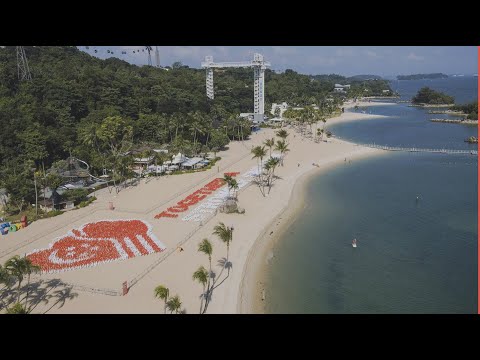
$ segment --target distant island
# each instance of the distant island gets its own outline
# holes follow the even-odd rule
[[[412,103],[417,106],[431,106],[435,105],[446,106],[453,106],[454,102],[454,97],[444,94],[444,93],[433,90],[428,87],[422,87],[412,99]]]
[[[397,78],[399,80],[414,80],[429,79],[448,78],[449,76],[445,74],[441,73],[432,73],[428,74],[422,74],[402,75],[398,75]]]

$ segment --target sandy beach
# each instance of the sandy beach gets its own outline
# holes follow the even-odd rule
[[[192,281],[192,274],[201,265],[208,267],[208,258],[197,251],[199,242],[206,237],[213,243],[212,270],[220,277],[213,292],[207,313],[262,313],[262,275],[266,260],[272,253],[276,239],[294,218],[303,205],[302,197],[309,178],[338,164],[368,156],[383,154],[382,150],[368,148],[333,138],[317,143],[296,133],[293,128],[286,127],[290,151],[285,158],[284,166],[279,166],[275,172],[279,178],[265,198],[255,184],[249,184],[238,193],[239,206],[245,209],[245,214],[231,214],[217,213],[200,222],[182,220],[194,207],[177,218],[154,218],[160,213],[227,172],[239,172],[241,176],[257,166],[257,160],[252,159],[251,148],[275,136],[275,129],[265,129],[253,134],[248,141],[230,143],[227,150],[217,153],[222,158],[213,169],[193,174],[175,175],[143,180],[137,185],[118,192],[105,189],[95,192],[98,200],[88,207],[66,213],[60,216],[35,222],[25,229],[0,238],[0,263],[15,255],[24,255],[36,249],[44,249],[56,239],[85,224],[101,220],[138,219],[150,225],[151,231],[164,246],[164,251],[79,269],[33,276],[32,281],[58,279],[72,287],[67,294],[57,300],[38,304],[33,313],[164,313],[163,301],[154,298],[153,289],[160,284],[169,287],[171,295],[179,294],[182,304],[181,309],[186,313],[199,313],[202,286]],[[233,238],[229,252],[229,259],[232,265],[228,273],[217,264],[226,256],[226,246],[211,233],[219,221],[234,227]],[[348,112],[328,120],[326,126],[335,123],[385,117],[377,115]],[[126,281],[130,287],[127,295],[122,296],[122,284]],[[387,104],[364,102],[358,106],[376,106]],[[114,211],[107,209],[110,201],[115,206]],[[356,105],[350,103],[343,106],[347,109]],[[198,204],[208,201],[209,196]]]

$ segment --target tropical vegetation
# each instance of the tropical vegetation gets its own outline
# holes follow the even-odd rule
[[[460,111],[464,113],[464,114],[468,114],[467,119],[476,120],[478,120],[478,101],[474,101],[474,102],[466,104],[455,105],[449,108],[452,110],[459,111]]]
[[[417,104],[433,104],[437,105],[444,104],[454,104],[454,97],[448,95],[441,92],[436,91],[428,87],[422,87],[412,99],[412,103]]]

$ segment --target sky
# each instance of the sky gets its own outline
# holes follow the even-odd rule
[[[213,56],[214,62],[231,61],[248,61],[252,59],[255,52],[261,53],[271,64],[271,69],[278,71],[292,69],[303,74],[329,74],[333,73],[348,76],[364,74],[369,74],[383,76],[391,76],[421,73],[470,74],[477,73],[477,47],[471,46],[347,46],[340,47],[326,46],[251,46],[159,46],[160,66],[170,66],[177,61],[194,68],[200,68],[202,62],[207,55]],[[107,46],[89,47],[81,46],[80,49],[100,58],[115,56],[136,65],[146,65],[148,60],[147,53],[140,50],[145,46]],[[153,46],[152,61],[155,65],[155,46]],[[113,51],[114,55],[108,54],[107,50]],[[126,50],[126,54],[121,53]]]

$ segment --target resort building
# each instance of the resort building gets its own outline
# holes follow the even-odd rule
[[[273,103],[272,106],[270,113],[273,115],[275,115],[275,112],[278,107],[280,110],[280,115],[278,116],[282,117],[284,112],[288,109],[288,104],[285,102],[280,103],[282,104]]]
[[[347,89],[348,90],[350,89],[351,85],[347,84],[348,85],[335,84],[334,92],[336,92],[345,93]]]

